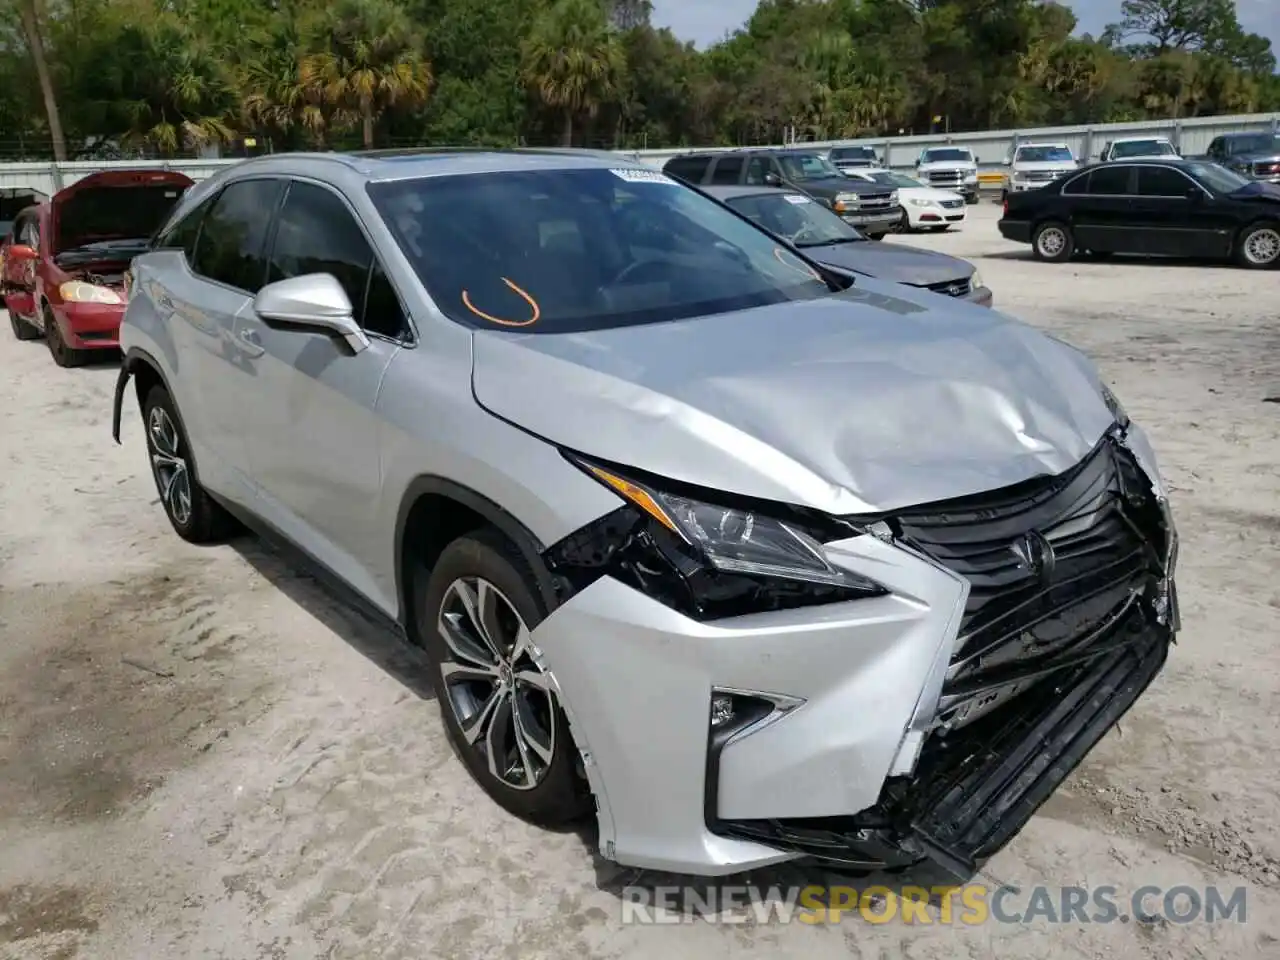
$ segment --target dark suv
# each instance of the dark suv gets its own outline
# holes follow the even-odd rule
[[[874,239],[880,239],[899,224],[903,215],[897,191],[883,185],[849,177],[834,166],[824,153],[814,150],[792,149],[737,150],[690,153],[673,158],[664,165],[664,173],[696,186],[723,185],[745,185],[785,187],[806,194],[836,212],[848,223]]]
[[[1216,137],[1211,143],[1207,152],[1208,158],[1253,179],[1280,184],[1280,134],[1269,132],[1230,133]]]

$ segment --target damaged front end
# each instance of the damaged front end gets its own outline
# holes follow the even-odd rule
[[[1163,665],[1179,624],[1173,578],[1178,538],[1162,491],[1126,442],[1124,427],[1118,427],[1071,471],[980,495],[852,521],[964,577],[971,586],[964,617],[936,704],[924,704],[902,747],[909,757],[890,776],[875,807],[844,817],[710,822],[712,832],[802,853],[831,867],[857,871],[901,870],[929,860],[954,877],[967,878],[1014,836],[1147,687]]]

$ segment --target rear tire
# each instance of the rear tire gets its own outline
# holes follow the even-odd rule
[[[450,744],[473,778],[496,803],[516,817],[544,827],[562,826],[586,816],[592,809],[592,799],[584,777],[578,773],[578,755],[568,724],[549,677],[540,669],[528,634],[548,615],[532,573],[520,552],[495,529],[486,528],[457,539],[446,547],[428,575],[419,569],[425,588],[415,592],[415,626],[432,668],[432,681]]]
[[[1235,256],[1238,263],[1247,269],[1267,269],[1275,267],[1280,263],[1280,224],[1269,222],[1259,222],[1246,227],[1239,236],[1236,247]]]
[[[12,311],[8,311],[9,320],[13,334],[16,340],[23,341],[32,341],[40,338],[41,333],[38,329],[28,322],[20,318]]]
[[[1033,253],[1036,258],[1048,262],[1064,262],[1070,259],[1074,252],[1074,239],[1070,228],[1065,224],[1058,221],[1048,221],[1036,226],[1032,236]]]
[[[172,399],[163,385],[155,385],[144,399],[142,414],[151,469],[163,509],[176,533],[186,541],[197,544],[217,543],[225,539],[236,530],[236,522],[198,483],[196,466],[185,430]]]
[[[51,310],[47,304],[43,307],[44,330],[45,338],[54,362],[60,367],[69,368],[82,366],[88,359],[87,352],[70,347],[66,342]]]

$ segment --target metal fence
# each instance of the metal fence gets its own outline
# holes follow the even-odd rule
[[[1016,143],[1034,141],[1065,143],[1081,160],[1094,159],[1108,140],[1123,137],[1161,136],[1169,138],[1182,155],[1202,155],[1214,137],[1231,132],[1280,132],[1280,114],[1253,114],[1217,117],[965,133],[853,139],[804,143],[799,145],[822,149],[837,146],[870,145],[881,154],[886,165],[899,170],[911,170],[920,152],[927,148],[951,144],[970,148],[978,160],[980,171],[998,171]],[[230,159],[181,159],[170,161],[83,161],[61,164],[34,162],[0,164],[0,188],[30,188],[49,195],[91,173],[108,169],[176,169],[196,180],[204,179],[224,167],[241,161]],[[722,149],[712,147],[615,151],[620,154],[660,168],[669,158],[683,153]]]

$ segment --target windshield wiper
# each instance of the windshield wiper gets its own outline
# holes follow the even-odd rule
[[[800,248],[814,248],[838,245],[853,242],[862,242],[867,238],[860,237],[852,237],[838,238],[820,241],[797,242],[794,245]]]

